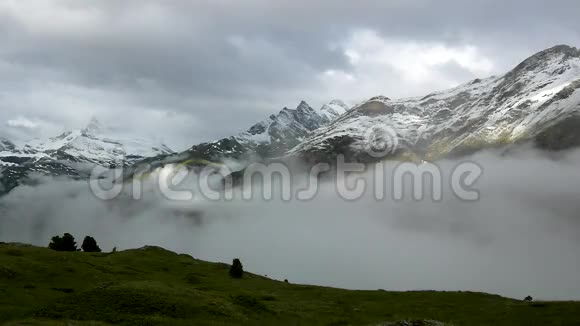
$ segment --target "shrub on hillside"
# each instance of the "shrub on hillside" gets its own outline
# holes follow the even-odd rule
[[[243,276],[244,271],[243,270],[243,266],[240,260],[236,258],[237,259],[234,259],[229,271],[229,275],[233,278],[242,278]]]
[[[96,241],[93,237],[87,236],[84,239],[84,240],[81,247],[84,252],[101,252],[101,250]]]
[[[65,233],[62,237],[58,236],[54,236],[52,239],[51,243],[49,244],[49,248],[56,251],[65,251],[72,252],[77,251],[77,245],[74,238],[71,234],[67,233]]]

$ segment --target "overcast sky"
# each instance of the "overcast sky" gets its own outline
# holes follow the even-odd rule
[[[93,115],[111,128],[142,137],[156,137],[176,149],[239,132],[285,106],[294,108],[302,99],[316,107],[337,97],[351,104],[380,94],[393,98],[420,95],[459,84],[474,78],[504,73],[531,54],[557,44],[580,45],[580,0],[473,1],[455,0],[345,1],[341,0],[289,1],[254,0],[250,1],[122,0],[0,0],[0,135],[14,140],[57,134],[65,128],[83,127]]]

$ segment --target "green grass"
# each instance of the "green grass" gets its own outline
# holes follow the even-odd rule
[[[313,286],[289,284],[246,273],[242,279],[231,279],[228,274],[228,265],[197,260],[187,255],[180,255],[158,248],[149,248],[109,253],[56,252],[43,248],[3,243],[0,247],[0,324],[13,325],[103,325],[116,324],[139,325],[376,325],[390,321],[411,320],[435,320],[454,325],[580,325],[580,302],[541,302],[527,303],[489,294],[466,292],[413,292],[353,291]]]

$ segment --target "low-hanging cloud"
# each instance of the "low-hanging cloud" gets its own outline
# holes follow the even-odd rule
[[[481,196],[478,201],[463,201],[454,196],[446,181],[449,173],[460,161],[449,160],[439,162],[445,181],[442,201],[404,199],[375,201],[371,193],[356,201],[346,201],[338,197],[333,181],[322,183],[317,196],[309,201],[255,200],[211,201],[200,199],[184,202],[171,202],[145,187],[143,200],[134,201],[125,196],[109,201],[98,200],[92,195],[86,182],[61,180],[44,182],[34,187],[20,187],[0,200],[0,240],[26,242],[46,246],[52,236],[66,232],[73,233],[80,241],[84,235],[94,235],[104,250],[132,248],[147,245],[158,245],[206,260],[227,262],[238,256],[249,271],[295,282],[361,289],[411,290],[419,289],[484,291],[519,298],[529,295],[544,299],[580,299],[580,262],[577,252],[580,247],[580,222],[577,215],[580,178],[580,152],[574,151],[554,157],[532,151],[523,151],[504,156],[495,152],[484,152],[468,158],[483,167],[484,173],[475,185]],[[396,164],[386,164],[386,176],[394,169]],[[369,173],[365,179],[373,184]]]

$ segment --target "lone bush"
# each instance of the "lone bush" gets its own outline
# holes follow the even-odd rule
[[[101,250],[96,241],[93,237],[87,236],[86,236],[81,247],[84,252],[101,252]]]
[[[65,251],[72,252],[77,251],[77,245],[74,238],[71,234],[67,233],[65,233],[62,237],[58,236],[54,236],[51,241],[49,245],[49,248],[56,251]]]
[[[229,271],[229,275],[233,278],[242,278],[243,276],[244,271],[243,270],[243,266],[240,260],[236,258],[237,259],[234,259]]]

